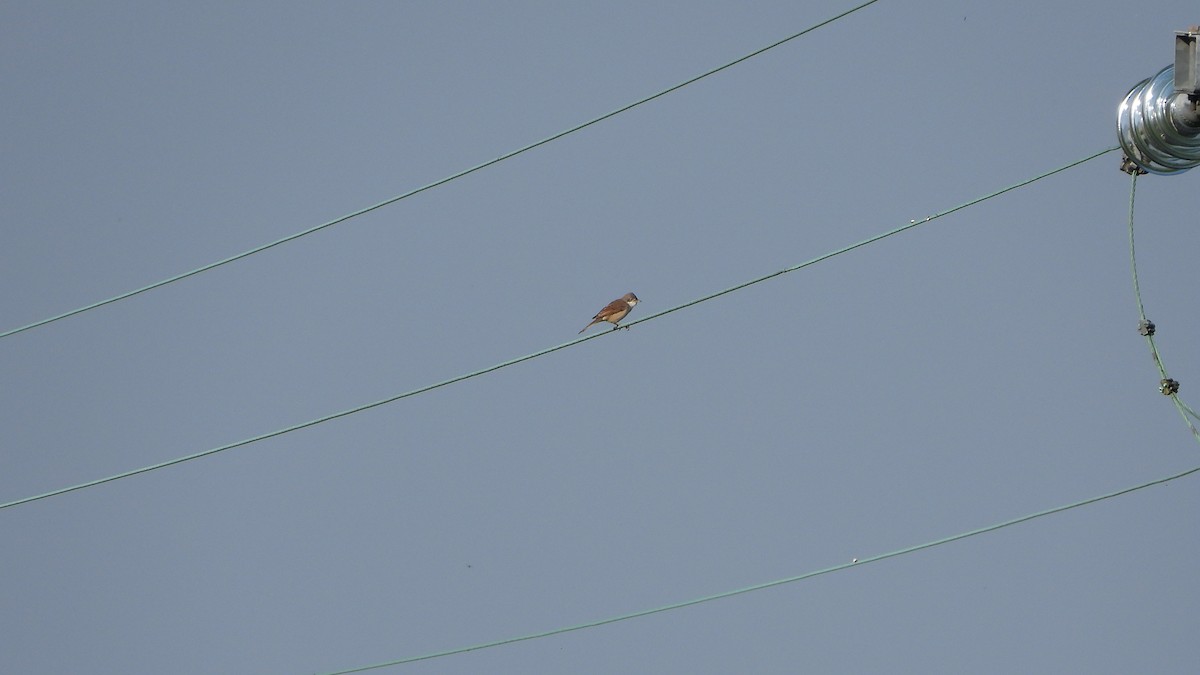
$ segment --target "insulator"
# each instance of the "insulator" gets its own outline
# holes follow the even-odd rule
[[[1159,174],[1173,174],[1200,165],[1200,126],[1187,125],[1189,108],[1194,111],[1197,102],[1189,100],[1189,94],[1174,92],[1174,65],[1165,68],[1152,78],[1142,81],[1131,89],[1119,106],[1117,126],[1119,142],[1127,157],[1147,171]]]
[[[1136,167],[1123,162],[1123,170],[1132,173],[1138,169],[1159,174],[1178,173],[1200,164],[1200,26],[1193,26],[1187,30],[1177,32],[1175,40],[1175,63],[1163,69],[1153,77],[1139,83],[1130,90],[1119,106],[1117,125],[1118,139],[1127,159]]]

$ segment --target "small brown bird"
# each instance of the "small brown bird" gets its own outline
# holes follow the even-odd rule
[[[595,315],[590,323],[579,332],[581,334],[593,325],[602,322],[608,322],[614,325],[614,330],[620,327],[617,323],[625,318],[631,310],[639,301],[638,297],[631,292],[626,294],[622,297],[609,303]]]

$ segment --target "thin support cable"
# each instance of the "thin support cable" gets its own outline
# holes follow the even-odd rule
[[[919,220],[913,220],[906,224],[793,266],[757,278],[625,324],[623,326],[632,326],[731,293],[776,277],[808,267],[828,259],[892,236],[1023,187],[1092,160],[1119,149],[1119,146],[1114,146],[1041,174]]]
[[[87,482],[0,504],[0,510],[130,477],[215,454],[347,416],[489,373],[561,350],[592,339],[609,335],[612,330],[589,335],[478,370],[370,403],[250,438],[159,463]],[[785,269],[777,271],[679,305],[626,324],[630,326],[659,318],[666,315],[734,292],[790,272],[796,271],[975,205],[1067,170],[1118,149],[1111,147],[1081,159],[919,220],[914,220],[907,224]]]
[[[1177,397],[1176,398],[1179,404],[1185,412],[1198,421],[1200,421],[1200,414],[1199,414],[1189,406]]]
[[[324,675],[343,675],[438,658],[552,636],[642,617],[800,581],[827,574],[932,548],[978,535],[988,533],[1050,515],[1085,506],[1157,485],[1164,484],[1200,471],[1199,466],[1175,474],[1098,496],[1071,503],[936,540],[790,577],[654,608],[550,630],[422,655],[330,672]]]
[[[1132,173],[1128,218],[1130,260],[1133,284],[1139,317],[1140,325],[1144,326],[1149,323],[1145,313],[1138,272],[1134,233],[1135,229],[1134,224],[1136,188],[1138,175],[1136,171]],[[1193,418],[1200,422],[1200,416],[1180,398],[1177,391],[1169,392],[1164,389],[1163,393],[1169,395],[1195,439],[1200,443],[1200,431],[1193,422]],[[1143,331],[1153,359],[1165,386],[1169,380],[1168,375],[1155,341],[1155,331],[1152,329]]]
[[[41,320],[0,333],[1,339],[125,299],[211,270],[327,228],[447,183],[539,147],[664,96],[796,39],[880,1],[870,0],[764,47],[632,103],[520,148],[428,184],[318,225],[223,259],[133,290]]]

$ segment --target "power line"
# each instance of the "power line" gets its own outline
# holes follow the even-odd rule
[[[307,229],[203,266],[121,294],[16,328],[0,333],[1,339],[143,293],[211,270],[327,228],[447,183],[526,152],[571,134],[671,93],[798,38],[878,2],[879,0],[868,1],[780,40],[668,88],[538,141],[410,191]]]
[[[909,223],[796,265],[734,286],[626,324],[630,326],[662,316],[724,295],[790,272],[796,271],[836,256],[878,241],[1004,194],[1102,156],[1120,148],[1114,146],[1081,159],[1015,184],[940,212],[920,220],[913,220]]]
[[[659,607],[541,632],[370,665],[330,672],[325,675],[345,675],[437,658],[547,637],[642,617],[795,582],[941,545],[1094,503],[1172,481],[1200,471],[1199,466],[1179,473],[1106,494],[1050,509],[941,539],[875,556],[861,559],[787,578]],[[1129,229],[1130,253],[1133,282],[1140,320],[1144,323],[1146,319],[1137,271],[1134,237],[1134,210],[1137,175],[1135,171],[1132,181],[1129,210]],[[1168,377],[1154,340],[1154,332],[1150,330],[1146,336],[1155,362],[1163,378]],[[1172,397],[1193,434],[1200,440],[1200,434],[1188,418],[1188,413],[1196,414],[1173,393]],[[887,236],[887,232],[873,240]]]
[[[937,540],[790,577],[694,599],[566,627],[375,664],[331,672],[325,675],[345,675],[464,653],[586,629],[669,611],[799,581],[865,564],[903,555],[986,533],[1042,517],[1091,504],[1178,479],[1200,471],[1200,465],[1185,471],[1106,494],[1031,514]],[[1135,295],[1141,320],[1147,321],[1138,278],[1134,242],[1134,208],[1137,176],[1135,172],[1132,181],[1129,212],[1130,253]],[[1152,330],[1146,336],[1154,359],[1164,379],[1168,376],[1154,341],[1154,334]],[[1177,394],[1172,397],[1192,432],[1200,441],[1200,436],[1186,414],[1192,410],[1181,402]],[[774,276],[770,275],[693,302],[700,302]],[[860,245],[883,238],[906,228],[899,228],[865,241]],[[648,320],[687,306],[682,305],[641,320]],[[931,219],[969,206],[972,201],[962,206],[934,215]],[[776,273],[780,274],[806,266],[801,265]],[[839,253],[835,252],[810,262],[815,262]],[[915,220],[908,227],[918,224]]]
[[[1170,380],[1156,344],[1154,327],[1147,319],[1141,292],[1137,266],[1134,232],[1135,199],[1138,174],[1135,170],[1132,175],[1129,205],[1128,227],[1129,233],[1130,260],[1135,297],[1141,326],[1151,352],[1152,357],[1160,373],[1164,388]],[[1188,415],[1200,422],[1200,416],[1179,397],[1176,386],[1176,391],[1163,390],[1163,394],[1168,394],[1196,440],[1200,443],[1200,432]]]
[[[343,675],[448,656],[567,633],[674,610],[764,589],[806,580],[815,577],[935,547],[1033,520],[1039,518],[1095,503],[1175,480],[1200,471],[1199,466],[1175,474],[1098,496],[1071,503],[936,540],[790,577],[645,610],[550,630],[417,656],[326,673],[325,675]]]
[[[328,415],[257,436],[133,470],[24,498],[0,504],[0,510],[130,477],[215,454],[337,419],[492,372],[558,351],[607,334],[612,331],[596,333],[484,368],[350,409]],[[913,220],[904,225],[806,261],[800,264],[771,273],[679,305],[626,324],[630,326],[657,318],[719,297],[784,274],[799,270],[1002,195],[1097,158],[1118,149],[1114,146],[1009,186],[919,220]]]

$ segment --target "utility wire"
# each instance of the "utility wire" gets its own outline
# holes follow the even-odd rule
[[[331,672],[326,675],[344,675],[437,658],[552,636],[669,611],[799,581],[865,564],[903,555],[986,533],[1053,514],[1088,505],[1178,479],[1200,471],[1200,466],[1185,471],[1113,492],[933,541],[875,556],[861,559],[787,578],[654,608],[561,628],[381,663]],[[1131,187],[1129,215],[1130,254],[1134,288],[1140,319],[1146,321],[1137,270],[1134,240],[1134,210],[1137,174],[1134,173]],[[1192,433],[1200,441],[1200,435],[1187,416],[1197,414],[1174,394],[1172,398]],[[1164,380],[1168,378],[1152,334],[1146,336],[1153,358]],[[740,286],[742,287],[770,277],[764,277]],[[874,241],[897,231],[874,237]],[[674,311],[688,305],[684,305],[667,311]],[[939,217],[953,210],[933,216]]]
[[[807,579],[856,566],[902,555],[1001,529],[1006,527],[1101,501],[1172,481],[1200,471],[1200,466],[1176,474],[1099,496],[1050,509],[923,544],[791,577],[695,599],[567,627],[413,657],[328,673],[327,675],[343,675],[431,659],[546,637],[641,617]],[[1135,172],[1132,182],[1129,215],[1130,246],[1135,294],[1141,321],[1146,320],[1137,272],[1134,242],[1134,202],[1137,176]],[[1196,414],[1179,400],[1178,394],[1172,397],[1192,432],[1200,441],[1200,435],[1189,419],[1187,413]],[[1154,359],[1165,380],[1167,376],[1152,335],[1146,335]]]
[[[612,111],[540,140],[418,188],[299,232],[200,267],[127,292],[4,332],[0,332],[1,339],[149,291],[250,256],[343,222],[447,183],[551,142],[664,96],[798,38],[874,4],[880,0],[869,0],[861,4],[803,30],[680,83]]]
[[[370,403],[246,439],[144,467],[0,504],[0,510],[130,477],[215,454],[337,419],[489,373],[561,350],[610,333],[606,331],[579,338],[523,356]],[[913,220],[904,225],[798,264],[716,292],[626,324],[630,326],[657,318],[719,297],[784,274],[796,271],[986,201],[1074,167],[1118,149],[1114,146],[1088,156],[919,220]]]
[[[764,589],[805,580],[815,577],[935,547],[1033,520],[1039,518],[1099,502],[1157,485],[1164,484],[1200,471],[1199,466],[1175,474],[1098,496],[1041,511],[962,533],[878,555],[786,578],[658,607],[570,626],[407,658],[331,672],[325,675],[344,675],[448,656],[567,633],[674,610]]]
[[[916,227],[1012,191],[1102,156],[1120,148],[1114,146],[1031,178],[932,215],[920,220],[911,220],[909,223],[807,261],[734,286],[626,324],[632,326],[727,294],[790,272],[796,271],[853,250]]]
[[[1137,267],[1134,232],[1134,221],[1136,189],[1138,174],[1134,170],[1132,177],[1130,194],[1128,223],[1130,256],[1133,284],[1140,322],[1145,327],[1148,323],[1144,308]],[[1200,432],[1189,416],[1200,422],[1200,416],[1180,398],[1177,392],[1168,394],[1184,420],[1195,439],[1200,443]],[[1160,373],[1164,386],[1169,378],[1155,341],[1154,330],[1144,330],[1145,336],[1153,359]]]

